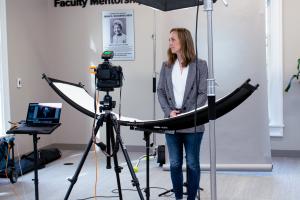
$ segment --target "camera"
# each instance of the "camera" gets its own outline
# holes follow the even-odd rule
[[[112,66],[112,64],[108,60],[113,58],[113,51],[104,51],[102,54],[102,59],[104,59],[104,63],[99,64],[95,72],[97,90],[104,91],[113,91],[114,89],[122,86],[123,75],[122,68],[119,66]]]

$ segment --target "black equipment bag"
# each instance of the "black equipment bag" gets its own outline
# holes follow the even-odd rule
[[[161,167],[164,163],[165,164],[166,159],[165,158],[165,145],[158,145],[157,152],[157,163],[161,164],[160,165]]]
[[[19,176],[25,174],[34,170],[34,163],[33,152],[32,154],[24,155],[23,155],[19,161],[16,161],[16,169],[18,173]],[[38,160],[38,169],[41,169],[45,167],[45,165],[40,162],[39,163],[39,158]]]
[[[39,149],[38,152],[38,169],[41,169],[45,167],[45,165],[51,162],[60,158],[61,156],[61,152],[59,149],[55,148],[45,148],[43,149]],[[34,170],[34,152],[29,152],[31,153],[25,154],[21,156],[20,165],[20,167],[18,163],[16,164],[19,176],[21,174],[21,170],[22,168],[22,174],[24,174]],[[21,165],[21,169],[20,168]]]
[[[61,156],[62,155],[60,150],[56,148],[46,148],[44,149],[40,149],[39,152],[39,157],[42,164],[47,164],[60,158]]]

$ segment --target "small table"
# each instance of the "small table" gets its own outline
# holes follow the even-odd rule
[[[38,152],[37,147],[38,139],[37,135],[40,134],[50,134],[57,128],[61,125],[61,123],[50,126],[42,126],[36,127],[28,126],[24,123],[21,123],[20,126],[7,131],[6,133],[9,134],[26,134],[31,135],[33,136],[33,140],[34,160],[34,176],[35,194],[35,200],[39,200],[38,180]]]

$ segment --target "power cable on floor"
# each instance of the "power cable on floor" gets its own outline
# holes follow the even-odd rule
[[[93,196],[81,199],[76,199],[79,200],[85,200],[92,199],[96,197],[96,198],[100,197],[98,198],[117,198],[120,196],[106,196],[100,195],[102,196]],[[150,189],[158,189],[167,191],[167,189],[166,188],[158,187],[150,187]],[[135,189],[122,189],[122,191],[138,191]],[[110,192],[114,193],[118,193],[118,189],[114,189]],[[173,195],[173,194],[169,195],[164,195],[164,197],[169,197]],[[140,189],[142,190],[146,189],[144,188]]]

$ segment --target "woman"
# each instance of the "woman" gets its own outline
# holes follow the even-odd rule
[[[113,30],[114,34],[112,39],[112,43],[116,44],[125,43],[126,43],[126,35],[122,32],[123,30],[123,25],[122,21],[118,20],[115,20],[113,23]]]
[[[207,100],[207,78],[208,74],[207,65],[205,61],[196,58],[193,40],[190,31],[184,28],[173,28],[170,32],[169,38],[168,61],[164,62],[161,69],[157,91],[159,102],[164,113],[165,117],[176,117],[179,113],[194,110],[196,101],[197,101],[197,107],[203,106]],[[180,130],[176,130],[174,134],[166,133],[166,139],[169,152],[171,178],[176,199],[178,200],[183,198],[183,175],[182,171],[183,157],[183,146],[185,150],[186,155],[188,186],[188,200],[195,200],[199,186],[200,178],[200,165],[199,160],[200,146],[204,130],[204,125],[196,126],[196,133],[194,127]]]

